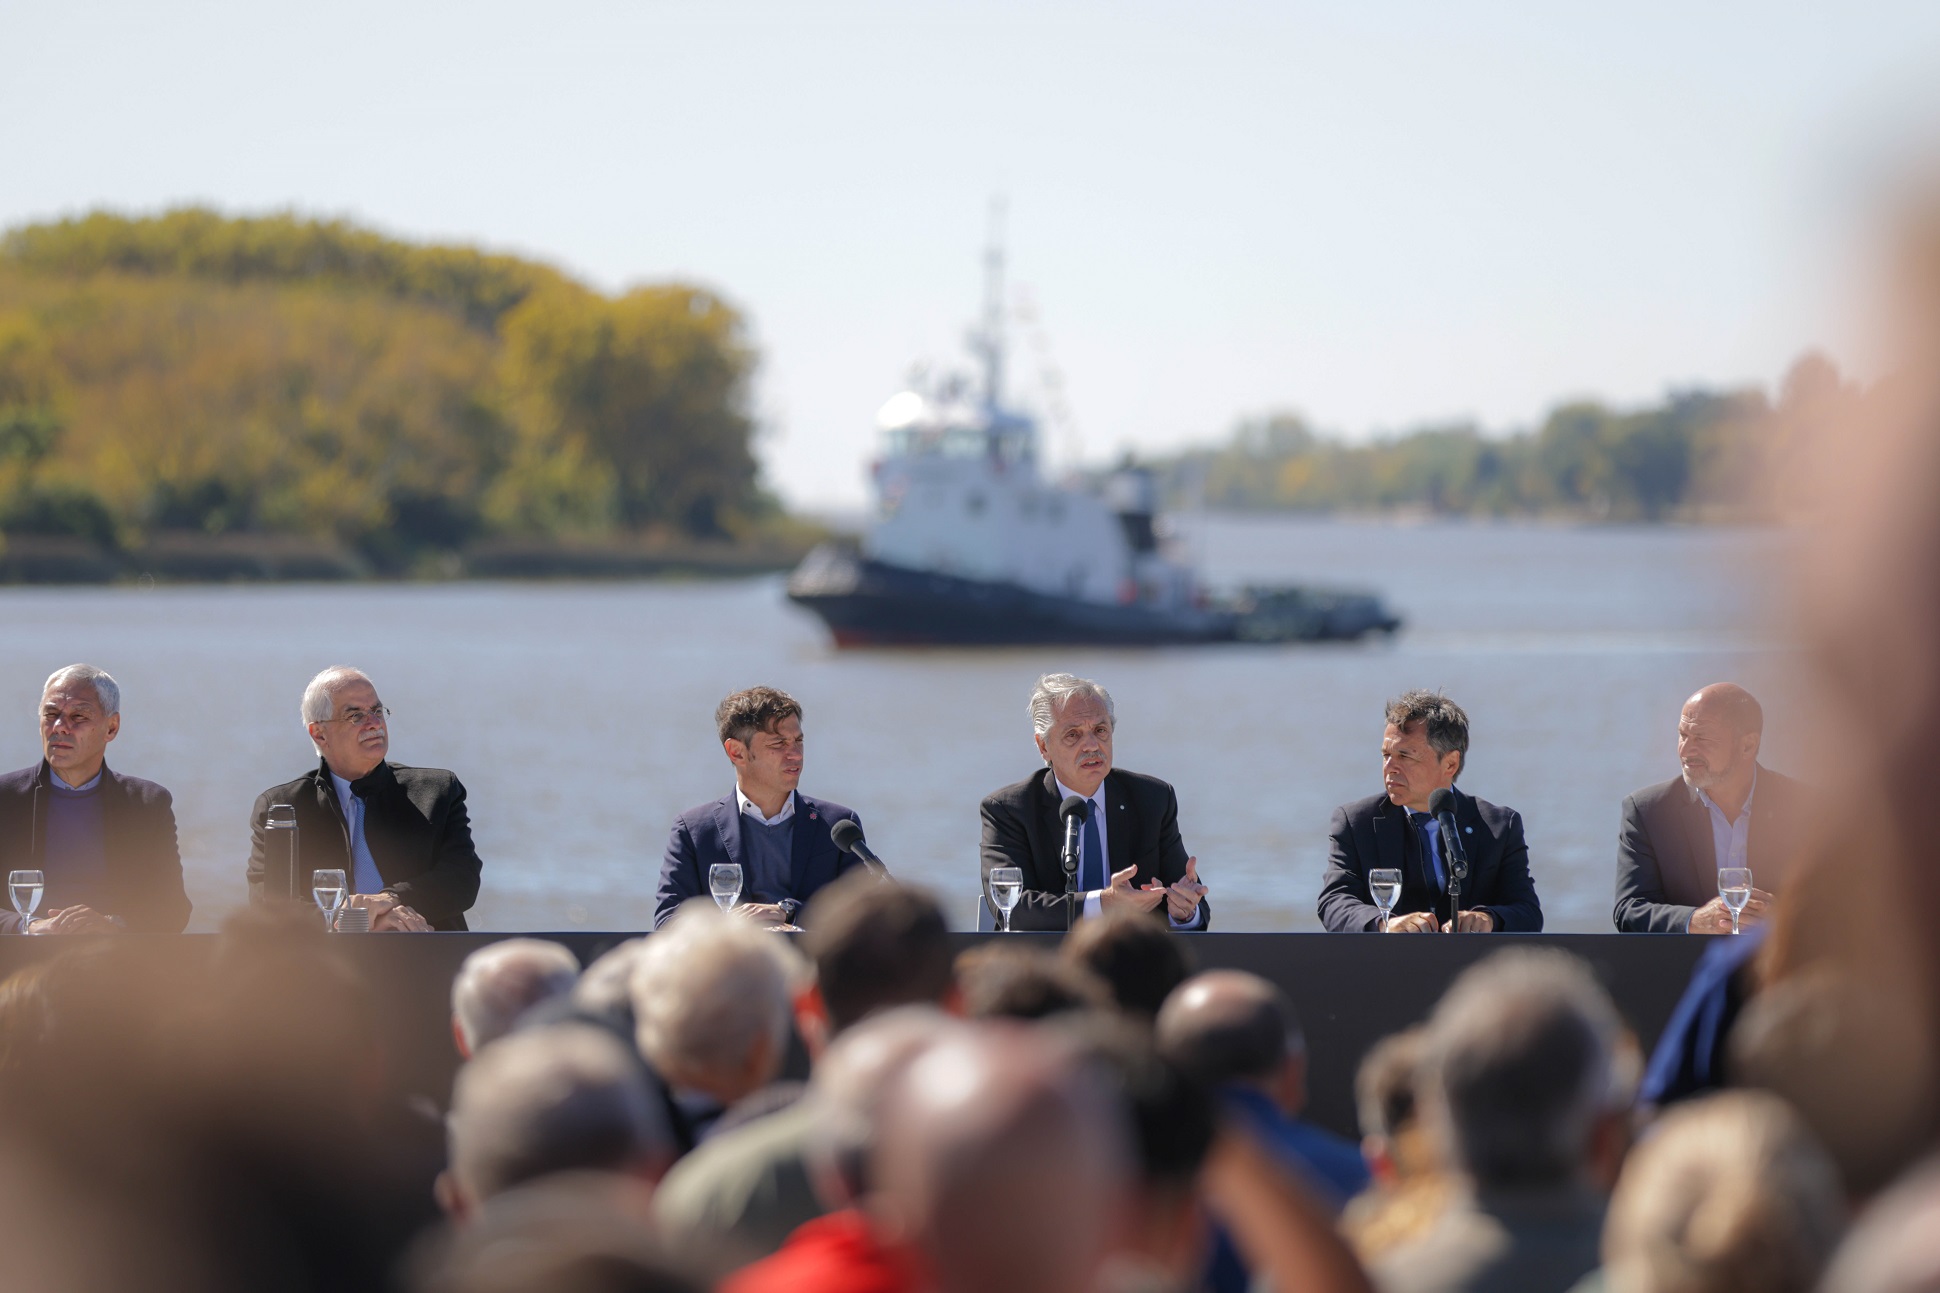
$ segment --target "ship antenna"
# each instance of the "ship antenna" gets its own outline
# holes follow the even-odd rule
[[[993,411],[1001,406],[1005,351],[1003,301],[1003,277],[1004,269],[1003,230],[1005,203],[1002,196],[994,196],[990,204],[989,236],[984,258],[985,280],[984,318],[977,346],[985,367],[985,403]]]

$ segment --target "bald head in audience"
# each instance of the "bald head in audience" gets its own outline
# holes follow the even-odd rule
[[[910,1245],[923,1259],[940,1293],[1000,1290],[1011,1293],[1061,1293],[1091,1287],[1108,1255],[1131,1177],[1125,1114],[1102,1079],[1059,1039],[1018,1025],[992,1023],[971,1027],[931,1048],[900,1075],[889,1092],[870,1169],[877,1185],[869,1207],[887,1242]]]
[[[1259,976],[1237,970],[1215,970],[1192,977],[1171,994],[1158,1014],[1157,1043],[1165,1057],[1208,1085],[1243,1084],[1263,1090],[1289,1117],[1298,1116],[1306,1101],[1306,1053],[1304,1040],[1290,1003],[1276,986]]]

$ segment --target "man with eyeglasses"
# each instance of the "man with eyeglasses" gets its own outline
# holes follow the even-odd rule
[[[120,774],[106,766],[105,751],[121,730],[120,687],[108,673],[91,665],[75,664],[56,671],[44,685],[38,718],[44,759],[36,766],[0,776],[0,871],[39,871],[44,879],[43,899],[31,921],[6,910],[0,913],[0,934],[77,934],[131,931],[178,933],[186,926],[192,908],[184,887],[171,794],[155,782]]]
[[[320,759],[317,770],[260,794],[252,812],[252,849],[247,871],[252,902],[293,895],[307,902],[316,869],[342,868],[353,892],[348,905],[370,908],[373,931],[466,930],[465,913],[477,898],[482,864],[472,842],[464,787],[451,771],[403,766],[388,761],[388,713],[369,677],[357,669],[339,666],[321,671],[305,688],[300,712]],[[285,833],[267,827],[271,807],[280,803],[294,807],[297,830],[297,885],[293,892]]]

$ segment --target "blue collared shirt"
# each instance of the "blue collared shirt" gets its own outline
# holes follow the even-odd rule
[[[1748,867],[1748,851],[1751,817],[1757,782],[1756,766],[1754,772],[1751,788],[1735,821],[1727,820],[1723,811],[1704,790],[1697,791],[1697,796],[1709,812],[1716,866],[1721,869],[1727,867]]]

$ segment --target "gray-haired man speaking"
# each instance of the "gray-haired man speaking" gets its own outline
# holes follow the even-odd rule
[[[185,893],[170,792],[152,782],[119,774],[108,768],[104,752],[120,731],[120,688],[111,676],[94,666],[76,663],[55,672],[44,685],[39,714],[43,759],[37,766],[0,776],[0,871],[37,870],[44,876],[43,898],[30,928],[12,910],[0,915],[0,933],[89,933],[126,929],[143,932],[181,932],[192,910]]]
[[[1047,766],[1036,775],[992,793],[982,803],[981,861],[987,903],[991,868],[1009,866],[1023,870],[1023,894],[1010,922],[1013,929],[1064,930],[1078,918],[1112,910],[1145,911],[1179,929],[1206,929],[1211,913],[1192,857],[1188,856],[1179,831],[1177,796],[1172,786],[1160,779],[1113,768],[1114,706],[1103,686],[1067,673],[1042,676],[1032,694],[1030,709],[1038,753]],[[1074,795],[1089,803],[1082,829],[1076,905],[1068,901],[1062,864],[1063,828],[1059,813],[1062,802]]]
[[[350,667],[333,667],[318,674],[306,687],[300,713],[320,760],[316,770],[260,794],[252,812],[252,848],[247,870],[252,901],[289,894],[289,861],[270,844],[265,822],[273,804],[292,804],[298,825],[297,897],[307,897],[317,868],[342,868],[354,892],[353,904],[370,907],[374,929],[404,932],[466,929],[465,914],[477,897],[482,864],[472,842],[464,787],[451,771],[403,766],[388,761],[389,715],[368,675]]]

